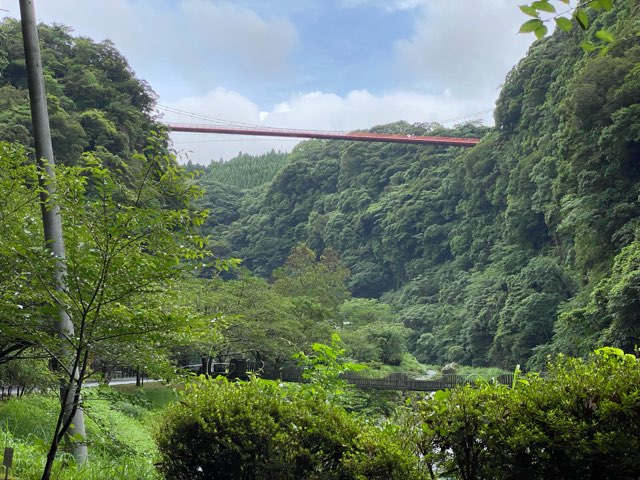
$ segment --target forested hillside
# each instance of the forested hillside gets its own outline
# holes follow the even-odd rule
[[[109,41],[97,43],[90,39],[72,36],[70,28],[59,25],[39,25],[42,48],[42,58],[49,110],[53,146],[58,163],[75,166],[83,152],[92,151],[108,165],[115,167],[127,162],[135,151],[142,149],[151,131],[159,128],[151,116],[155,103],[155,94],[145,82],[136,78],[126,60]],[[27,89],[27,81],[20,21],[5,18],[0,25],[0,138],[4,141],[17,142],[27,146],[32,146],[30,110]]]
[[[448,130],[436,125],[392,124],[373,129],[414,134],[483,136],[483,142],[473,149],[312,141],[301,143],[291,154],[286,165],[263,190],[254,190],[251,195],[231,195],[217,187],[236,215],[228,218],[223,229],[215,231],[221,245],[256,273],[267,277],[282,264],[296,242],[304,242],[316,252],[335,249],[350,271],[349,286],[355,296],[380,298],[392,304],[407,327],[412,329],[412,348],[420,360],[434,362],[455,361],[479,365],[542,364],[548,352],[581,355],[603,343],[630,350],[639,341],[640,241],[637,237],[640,177],[640,15],[636,1],[625,0],[612,11],[600,13],[591,29],[606,27],[616,37],[606,56],[581,50],[582,32],[559,32],[535,43],[522,61],[509,73],[496,106],[494,130],[467,124]],[[215,206],[216,194],[208,199]]]
[[[272,151],[271,152],[256,156],[241,153],[236,157],[228,161],[212,162],[206,167],[202,167],[204,176],[208,181],[212,181],[233,186],[239,189],[251,189],[262,185],[271,181],[281,168],[286,164],[288,157],[286,153]],[[187,169],[196,169],[201,166],[195,166],[187,163]]]

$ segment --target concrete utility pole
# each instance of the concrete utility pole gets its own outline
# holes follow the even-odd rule
[[[33,131],[40,185],[43,189],[40,198],[45,239],[46,245],[58,260],[55,272],[55,291],[62,292],[66,289],[65,280],[66,272],[65,253],[59,207],[53,201],[56,187],[55,182],[54,160],[41,58],[34,5],[32,0],[20,0],[21,23],[23,36]],[[65,386],[61,388],[62,409],[64,413],[63,424],[73,411],[78,371],[74,367],[73,356],[69,341],[74,338],[74,326],[67,312],[60,306],[54,327],[59,337],[61,345],[61,361],[66,362],[66,367],[73,370],[73,379],[64,383]],[[85,428],[82,408],[79,404],[68,433],[75,438],[85,438]],[[84,463],[87,459],[87,447],[84,441],[73,441],[73,453],[78,463]]]

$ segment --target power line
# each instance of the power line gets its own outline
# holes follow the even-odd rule
[[[438,121],[437,123],[444,125],[445,124],[455,123],[463,121],[472,119],[483,120],[489,115],[487,114],[493,113],[493,109],[489,109],[491,110],[487,110],[470,114],[449,119]]]
[[[218,124],[232,126],[254,126],[249,124],[238,122],[231,121],[199,114],[182,110],[176,108],[160,105],[158,105],[158,108],[167,112],[170,113],[181,115]]]

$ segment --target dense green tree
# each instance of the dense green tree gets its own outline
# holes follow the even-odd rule
[[[136,158],[142,169],[129,186],[117,180],[115,174],[89,154],[83,156],[83,165],[58,169],[56,201],[64,223],[66,287],[55,289],[52,272],[57,259],[43,253],[38,216],[34,214],[39,185],[35,181],[35,167],[27,165],[24,151],[2,144],[0,195],[8,201],[2,207],[3,234],[0,238],[0,256],[4,269],[0,278],[3,288],[0,310],[1,349],[5,358],[21,351],[10,347],[27,345],[35,351],[50,358],[59,366],[58,374],[63,382],[65,395],[74,395],[70,402],[64,399],[53,431],[49,459],[53,457],[79,405],[82,386],[90,374],[90,362],[97,357],[109,362],[126,361],[134,365],[157,365],[173,334],[190,315],[189,311],[172,306],[171,296],[159,292],[170,291],[180,259],[198,258],[203,243],[192,229],[202,223],[203,215],[189,207],[189,202],[198,191],[185,183],[180,169],[173,158],[157,158],[153,149]],[[51,320],[60,304],[64,307],[74,325],[74,336],[53,336],[54,326]],[[172,209],[163,203],[170,193],[175,205]],[[62,361],[62,355],[70,357],[70,362]],[[65,410],[71,404],[72,412]]]
[[[398,430],[390,426],[382,428],[347,413],[345,409],[327,400],[320,385],[286,388],[275,383],[257,379],[246,382],[228,382],[224,379],[199,381],[188,387],[185,397],[165,414],[157,436],[163,460],[161,468],[167,478],[178,479],[272,479],[390,479],[395,480],[420,478],[418,463],[415,458],[406,454],[406,443]]]
[[[218,324],[223,338],[209,344],[209,355],[225,358],[232,357],[244,357],[271,364],[279,364],[290,360],[293,354],[308,347],[311,341],[319,341],[325,339],[328,331],[321,332],[319,337],[314,337],[307,329],[313,327],[315,323],[314,319],[299,315],[291,298],[280,295],[263,279],[250,276],[248,272],[240,270],[238,279],[225,281],[219,278],[206,281],[199,294],[198,305],[214,323]]]
[[[341,263],[338,255],[335,251],[327,250],[316,260],[316,253],[303,244],[298,244],[292,250],[284,265],[273,273],[275,290],[284,295],[294,297],[308,296],[313,298],[323,307],[328,309],[332,315],[336,313],[338,306],[348,297],[348,291],[346,287],[346,281],[349,272]]]
[[[34,309],[39,307],[42,292],[38,285],[38,274],[45,275],[48,270],[41,272],[35,272],[29,259],[18,253],[18,249],[41,251],[42,227],[38,205],[37,178],[35,166],[25,164],[25,151],[19,146],[0,142],[0,166],[2,173],[0,177],[0,226],[0,364],[4,363],[26,351],[34,345],[34,340],[21,336],[24,330],[23,322],[34,317]]]
[[[106,149],[122,161],[129,161],[135,152],[144,148],[149,132],[158,127],[152,117],[155,95],[146,83],[136,78],[128,63],[109,40],[97,43],[87,38],[72,37],[70,28],[60,25],[39,25],[43,65],[53,144],[58,162],[70,165],[78,163],[83,152],[93,150],[99,146]],[[3,140],[19,142],[26,146],[32,146],[31,128],[26,90],[26,76],[20,22],[6,17],[0,25],[0,101],[3,106],[0,118],[0,130]]]
[[[340,304],[340,316],[342,320],[343,337],[349,354],[356,360],[360,362],[377,362],[390,365],[400,365],[404,355],[407,351],[408,339],[411,330],[400,323],[395,313],[388,304],[381,303],[374,299],[355,298]]]

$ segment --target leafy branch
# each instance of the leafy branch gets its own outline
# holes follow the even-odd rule
[[[589,16],[586,10],[601,11],[610,11],[613,7],[614,0],[585,0],[577,4],[575,8],[571,8],[559,13],[550,0],[537,0],[528,5],[519,6],[521,11],[532,18],[521,25],[519,33],[533,33],[539,40],[548,34],[548,29],[546,23],[553,21],[562,30],[567,32],[572,30],[574,23],[578,25],[583,31],[587,30],[590,24]],[[602,55],[607,54],[609,44],[615,41],[614,35],[602,28],[594,34],[603,44],[598,45],[588,40],[582,41],[581,46],[584,51],[589,52],[599,50]],[[570,0],[557,0],[563,4],[570,5]],[[545,14],[552,14],[547,18],[541,18]]]

